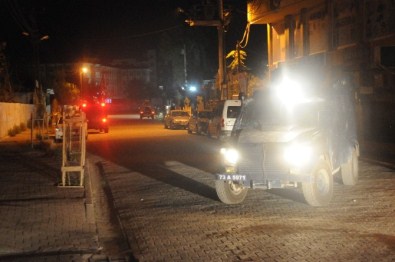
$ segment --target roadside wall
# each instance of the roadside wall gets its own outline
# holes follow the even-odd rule
[[[0,103],[0,139],[8,135],[8,131],[16,125],[19,125],[24,122],[27,126],[28,121],[29,121],[35,105],[30,104],[12,103]]]

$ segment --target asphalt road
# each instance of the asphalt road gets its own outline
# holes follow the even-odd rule
[[[103,181],[107,184],[113,213],[117,217],[130,250],[123,250],[131,253],[136,260],[143,261],[321,261],[395,261],[395,172],[388,168],[366,162],[360,160],[360,180],[357,186],[349,187],[336,182],[334,188],[335,196],[328,207],[314,208],[305,204],[299,191],[288,190],[250,191],[246,199],[242,204],[229,206],[220,202],[215,193],[213,175],[218,167],[218,151],[221,144],[216,140],[201,136],[187,134],[186,130],[165,130],[161,121],[155,120],[141,120],[129,117],[125,119],[111,119],[110,133],[106,134],[90,132],[87,148],[99,168]]]

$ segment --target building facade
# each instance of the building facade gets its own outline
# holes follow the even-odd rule
[[[395,15],[395,2],[391,0],[250,0],[247,5],[248,21],[251,25],[267,25],[268,64],[270,73],[284,64],[295,64],[308,62],[320,65],[327,69],[334,82],[339,75],[348,77],[356,88],[361,108],[360,125],[363,131],[362,138],[368,139],[380,133],[390,139],[394,130],[395,102]],[[371,130],[370,126],[375,126],[375,130]]]
[[[114,60],[109,64],[105,65],[97,62],[83,62],[63,64],[42,64],[40,68],[40,74],[42,79],[49,77],[59,71],[63,71],[67,80],[86,92],[88,88],[96,90],[105,94],[106,98],[117,99],[130,97],[133,88],[140,88],[130,85],[134,82],[139,82],[145,85],[154,87],[157,86],[157,81],[156,58],[155,51],[152,50],[147,52],[144,59],[137,60],[132,58],[119,60]],[[86,72],[82,72],[82,68],[86,68]]]

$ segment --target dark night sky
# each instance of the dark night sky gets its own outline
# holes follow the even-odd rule
[[[141,53],[142,49],[153,47],[160,32],[176,30],[183,26],[190,30],[203,30],[212,42],[213,52],[217,52],[217,36],[215,27],[203,27],[192,29],[183,22],[186,17],[177,13],[176,8],[181,7],[187,10],[195,3],[203,2],[198,0],[123,0],[106,1],[98,0],[47,0],[35,1],[1,0],[0,5],[0,41],[7,42],[6,55],[11,60],[16,60],[28,63],[33,51],[28,37],[22,35],[22,31],[27,31],[26,24],[32,26],[32,21],[36,21],[40,36],[49,35],[49,40],[40,41],[40,62],[69,62],[77,60],[84,56],[120,57],[134,51]],[[236,0],[224,0],[224,8],[232,7],[233,12],[231,23],[226,34],[227,52],[234,48],[237,40],[242,38],[246,22],[246,1]],[[247,49],[248,58],[247,62],[249,66],[261,71],[264,63],[264,47],[265,38],[264,28],[253,25],[250,37],[251,41]],[[213,56],[213,63],[217,64],[217,57]]]

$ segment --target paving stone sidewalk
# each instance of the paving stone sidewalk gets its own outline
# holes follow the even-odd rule
[[[61,178],[61,156],[41,150],[33,149],[29,143],[30,136],[28,130],[14,137],[8,137],[0,139],[0,261],[98,261],[94,259],[100,252],[100,247],[95,219],[90,203],[90,199],[85,188],[70,188],[57,186]]]

